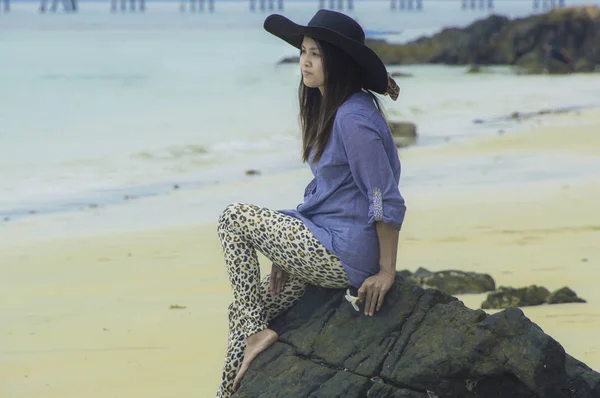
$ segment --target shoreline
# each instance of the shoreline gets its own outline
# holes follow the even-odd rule
[[[545,116],[534,123],[522,123],[513,131],[450,141],[440,146],[414,147],[399,151],[403,169],[400,189],[410,195],[411,190],[418,198],[419,202],[434,200],[440,195],[458,198],[463,201],[471,201],[462,194],[467,191],[483,195],[490,190],[496,190],[509,200],[516,196],[511,192],[529,188],[530,184],[537,183],[540,196],[556,184],[568,185],[573,181],[581,181],[595,178],[594,170],[600,170],[600,157],[574,157],[559,148],[569,149],[569,139],[559,134],[543,134],[534,145],[529,145],[509,156],[503,156],[495,150],[484,150],[482,143],[510,142],[543,131],[593,123],[600,110],[593,109],[580,112]],[[191,189],[169,190],[163,195],[128,200],[109,206],[86,206],[83,210],[62,212],[53,214],[40,214],[6,222],[0,221],[0,247],[19,246],[61,238],[90,237],[107,234],[182,227],[212,222],[227,204],[234,202],[248,202],[275,209],[293,209],[300,203],[305,185],[313,178],[307,167],[286,172],[240,178],[237,182],[212,185]],[[593,152],[593,145],[576,150]],[[551,136],[555,138],[548,143],[544,141]],[[270,194],[275,188],[277,195]]]
[[[93,192],[88,192],[78,197],[69,199],[65,198],[52,200],[39,206],[24,206],[0,211],[0,224],[18,222],[34,216],[45,215],[58,215],[66,213],[79,212],[89,209],[103,208],[119,205],[129,204],[136,200],[164,196],[181,191],[194,191],[200,189],[207,189],[223,184],[236,184],[245,180],[262,178],[259,176],[253,176],[247,172],[256,170],[248,168],[246,172],[226,181],[216,180],[211,181],[201,180],[197,178],[189,180],[175,179],[126,187],[108,188]],[[588,112],[600,109],[600,106],[572,106],[540,110],[533,112],[516,112],[506,115],[474,119],[472,123],[481,127],[482,134],[465,137],[446,137],[446,139],[430,137],[428,143],[422,143],[423,137],[418,136],[414,145],[399,149],[400,154],[427,148],[444,147],[450,144],[494,135],[491,128],[498,129],[495,134],[516,133],[523,129],[522,123],[527,121],[536,122],[546,121],[550,118],[559,115]],[[298,168],[287,168],[283,170],[265,173],[264,176],[275,176],[297,171],[303,169],[305,165],[299,163]],[[261,170],[257,171],[262,174]]]

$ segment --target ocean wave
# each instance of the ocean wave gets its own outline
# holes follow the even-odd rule
[[[250,140],[234,140],[218,142],[211,145],[206,145],[190,144],[179,146],[172,146],[151,151],[148,150],[136,153],[132,156],[134,159],[152,161],[165,161],[182,160],[199,161],[211,159],[219,155],[248,154],[250,155],[299,148],[299,138],[288,135],[282,135],[267,138]]]
[[[154,152],[145,151],[137,153],[132,157],[144,160],[175,160],[179,159],[192,157],[196,157],[200,155],[205,155],[209,152],[206,147],[198,145],[191,144],[179,147],[170,147],[163,150],[158,151]]]
[[[55,80],[78,80],[107,81],[105,80],[114,81],[121,81],[144,80],[150,79],[153,77],[145,75],[132,73],[100,73],[90,74],[86,73],[82,74],[64,74],[53,73],[49,74],[44,74],[40,75],[40,79]]]

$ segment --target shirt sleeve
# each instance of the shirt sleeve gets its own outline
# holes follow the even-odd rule
[[[396,179],[381,137],[366,117],[358,115],[348,114],[343,117],[339,125],[341,138],[346,154],[352,176],[359,189],[369,200],[368,225],[381,221],[390,224],[400,230],[403,222],[406,210],[405,202],[400,193],[398,185],[399,181]]]

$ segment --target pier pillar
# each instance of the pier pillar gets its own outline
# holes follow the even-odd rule
[[[3,11],[5,12],[9,12],[10,10],[10,0],[4,0],[4,4]]]
[[[279,11],[283,11],[284,9],[284,0],[278,0],[278,9]]]
[[[556,4],[555,0],[542,0],[542,8],[545,10],[549,8],[555,8]],[[534,0],[534,9],[537,9],[536,4],[535,6],[536,1]],[[539,5],[539,0],[537,0],[537,1]]]
[[[128,4],[127,0],[110,0],[110,12],[117,12],[118,5],[120,4],[120,11],[124,12],[128,11],[127,4]],[[146,10],[146,0],[129,0],[129,11],[136,11],[136,7],[139,12],[142,12]],[[72,11],[77,11],[77,0],[66,0],[71,3],[70,7]],[[185,1],[187,0],[182,0],[181,7],[183,12],[185,8]],[[41,1],[45,3],[45,0]]]
[[[462,10],[466,10],[470,8],[472,10],[477,10],[475,9],[483,10],[487,9],[488,10],[493,10],[494,8],[494,0],[461,0],[461,6]]]
[[[423,10],[423,0],[391,0],[390,6],[391,10],[415,10],[415,9],[419,11]]]
[[[50,5],[49,11],[53,12],[57,11],[59,5],[59,1],[63,4],[63,10],[66,12],[77,12],[77,4],[76,0],[51,0],[53,1]],[[45,13],[47,10],[47,4],[48,0],[41,0],[39,10],[41,13]],[[9,0],[5,0],[5,7],[6,9]]]

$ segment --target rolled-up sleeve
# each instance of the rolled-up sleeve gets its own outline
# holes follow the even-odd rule
[[[400,230],[405,217],[406,209],[405,202],[399,190],[399,181],[396,177],[380,135],[368,118],[360,115],[348,114],[340,119],[339,132],[343,144],[352,176],[359,190],[369,199],[368,224],[380,221],[393,225]]]

